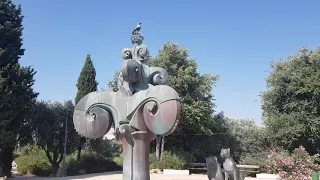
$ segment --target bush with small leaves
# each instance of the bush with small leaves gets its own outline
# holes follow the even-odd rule
[[[23,150],[18,157],[14,160],[17,165],[17,171],[23,174],[32,174],[38,176],[49,176],[51,172],[51,164],[50,164],[44,151],[39,148],[35,145],[27,145]]]
[[[268,151],[265,152],[255,153],[248,154],[241,156],[240,161],[239,163],[245,165],[258,165],[259,167],[259,171],[263,173],[267,172],[266,168],[267,166],[267,162],[266,164],[267,159]]]
[[[149,161],[150,169],[161,169],[159,170],[168,169],[182,169],[186,166],[186,162],[193,160],[193,158],[192,154],[188,153],[183,153],[184,156],[173,153],[172,152],[164,151],[162,155],[162,160],[158,161],[157,162],[155,153],[150,153],[149,156]],[[123,165],[123,154],[120,154],[120,156],[113,158],[113,160],[117,165],[122,167]]]
[[[67,170],[67,175],[76,175],[81,174],[80,172],[82,171],[86,173],[86,174],[97,173],[105,172],[110,171],[120,170],[122,168],[119,166],[114,162],[110,160],[98,157],[89,154],[81,157],[81,159],[79,160],[73,158],[69,159]]]
[[[118,156],[113,158],[113,160],[117,165],[122,167],[123,165],[123,154],[122,153]]]
[[[162,155],[162,157],[161,161],[158,161],[157,162],[155,153],[151,153],[149,156],[150,164],[150,168],[153,169],[162,169],[160,170],[167,169],[182,169],[185,167],[186,163],[183,157],[173,153],[166,151],[164,151]]]

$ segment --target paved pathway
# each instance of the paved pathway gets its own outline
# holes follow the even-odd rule
[[[22,176],[18,174],[15,174],[13,178],[9,178],[9,179],[18,180],[42,180],[40,179],[49,180],[78,180],[82,179],[89,180],[122,180],[122,172],[118,171],[113,172],[99,173],[98,173],[79,176],[59,177],[32,177]],[[151,180],[206,180],[208,176],[204,175],[200,175],[196,174],[190,175],[171,175],[155,174],[151,174]]]

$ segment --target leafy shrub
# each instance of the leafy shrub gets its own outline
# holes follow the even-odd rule
[[[178,156],[181,157],[184,159],[185,165],[186,166],[189,164],[196,162],[196,160],[194,154],[190,152],[182,151],[177,152],[179,153],[175,153],[180,155]]]
[[[260,172],[264,173],[267,172],[267,154],[269,153],[265,152],[260,153],[250,154],[245,155],[240,158],[240,164],[249,165],[258,165],[260,169]]]
[[[120,155],[122,151],[122,143],[116,140],[110,140],[96,139],[94,140],[89,140],[83,152],[85,154],[95,155],[95,156],[103,158],[110,158],[115,157]]]
[[[37,176],[49,176],[51,172],[51,164],[45,161],[41,161],[43,162],[39,162],[37,165],[36,164],[33,168],[31,172],[33,174]]]
[[[171,152],[164,151],[162,156],[162,160],[161,161],[157,161],[156,158],[156,156],[154,152],[149,154],[149,158],[150,168],[153,169],[162,169],[160,170],[167,169],[183,169],[188,161],[190,161],[190,162],[194,159],[191,153],[182,153],[182,155],[178,155]],[[113,160],[117,165],[122,167],[123,165],[123,154],[120,154],[120,156],[113,158]],[[184,158],[185,156],[186,160]]]
[[[295,149],[291,154],[287,152],[279,152],[271,151],[269,155],[268,154],[267,166],[268,170],[272,173],[277,173],[279,174],[281,178],[285,179],[296,180],[301,180],[308,179],[311,177],[311,173],[314,171],[320,171],[320,165],[316,163],[317,159],[319,158],[319,154],[313,155],[315,156],[310,156],[303,146],[299,146],[301,147]]]
[[[35,145],[29,145],[24,148],[19,156],[14,160],[17,165],[17,171],[23,174],[31,174],[39,176],[49,176],[51,171],[51,164],[50,164],[44,151],[37,146]]]
[[[99,157],[93,156],[94,155],[89,155],[85,154],[87,155],[82,156],[80,160],[75,159],[73,158],[69,159],[67,170],[67,175],[78,175],[80,171],[86,171],[84,172],[88,174],[95,173],[99,173],[109,171],[120,170],[121,168],[114,162],[110,160]]]
[[[123,167],[123,155],[121,152],[120,156],[116,157],[113,158],[113,160],[118,166]]]
[[[183,169],[186,163],[183,157],[173,153],[166,151],[164,151],[162,155],[162,160],[157,162],[155,153],[151,153],[149,156],[150,164],[150,168],[153,169],[162,169],[160,170],[167,169]]]

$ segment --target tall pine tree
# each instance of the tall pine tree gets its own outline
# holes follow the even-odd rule
[[[32,87],[34,83],[34,76],[36,72],[30,67],[24,67],[20,66],[19,61],[20,57],[24,54],[24,49],[22,49],[22,32],[23,28],[22,23],[23,17],[21,14],[21,7],[13,4],[11,0],[2,0],[0,3],[0,75],[0,173],[7,175],[10,175],[11,171],[11,165],[13,158],[13,151],[16,144],[16,138],[26,116],[30,112],[32,104],[36,101],[35,100],[38,94],[33,91]]]
[[[75,104],[77,104],[79,100],[87,94],[94,91],[97,91],[98,82],[96,80],[96,72],[92,62],[90,54],[88,54],[86,58],[86,60],[79,77],[78,80],[77,85],[78,91],[75,100]],[[85,142],[85,138],[83,137],[79,137],[79,144],[77,148],[78,151],[77,158],[80,159],[82,146]]]

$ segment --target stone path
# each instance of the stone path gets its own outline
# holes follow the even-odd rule
[[[78,180],[82,179],[89,180],[122,180],[122,172],[118,171],[113,172],[99,173],[98,173],[79,176],[59,177],[32,177],[22,176],[18,174],[15,174],[13,178],[9,178],[9,179],[18,180],[43,180],[41,179],[48,180]],[[191,175],[171,175],[155,174],[151,174],[151,180],[206,180],[208,176],[204,175],[193,174]]]

